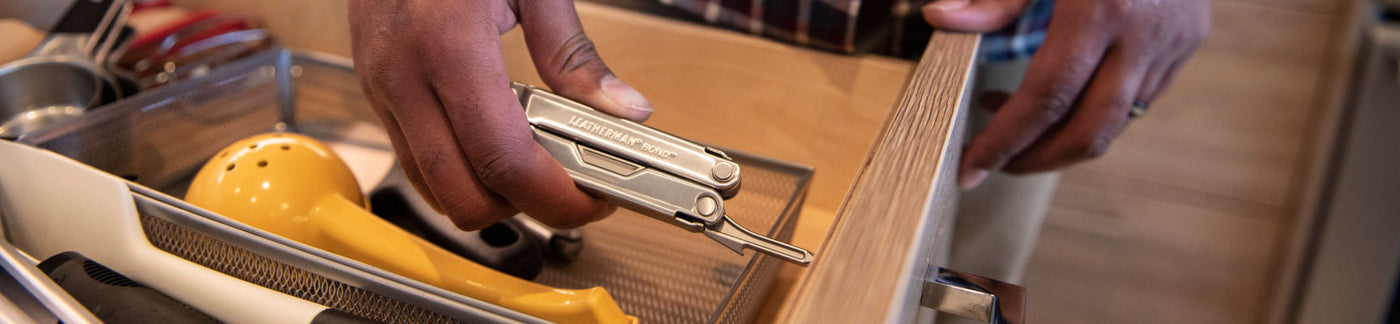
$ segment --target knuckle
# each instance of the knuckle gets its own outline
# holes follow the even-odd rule
[[[1085,160],[1097,158],[1106,154],[1112,140],[1112,137],[1102,134],[1093,134],[1095,135],[1075,138],[1069,142],[1067,152],[1072,158]]]
[[[447,216],[458,229],[465,231],[470,231],[482,229],[495,222],[491,220],[484,213],[480,213],[469,210],[454,209],[450,207],[446,207],[447,211]]]
[[[1085,108],[1091,110],[1101,108],[1106,108],[1103,110],[1114,110],[1114,108],[1122,109],[1131,105],[1132,102],[1137,99],[1137,93],[1122,91],[1115,91],[1101,96],[1088,97],[1084,99],[1080,102],[1081,106],[1091,108]]]
[[[1130,37],[1133,44],[1155,44],[1160,43],[1164,40],[1171,40],[1175,38],[1173,34],[1178,34],[1177,30],[1171,26],[1167,25],[1166,21],[1159,19],[1151,19],[1147,25],[1134,29],[1135,33],[1131,33]]]
[[[360,73],[362,82],[370,86],[378,86],[388,84],[393,84],[392,80],[394,75],[399,71],[391,64],[382,64],[373,59],[367,59],[366,69],[366,73]]]
[[[448,158],[442,154],[421,154],[413,157],[417,163],[416,167],[421,171],[426,173],[425,175],[430,176],[439,172],[433,172],[441,170],[444,163],[448,163]]]
[[[1196,28],[1193,28],[1191,32],[1188,35],[1188,39],[1189,43],[1194,47],[1205,41],[1209,35],[1211,28],[1209,21]]]
[[[1193,52],[1205,41],[1209,33],[1209,26],[1202,26],[1198,27],[1188,27],[1184,30],[1178,31],[1174,37],[1169,38],[1171,46],[1177,49]]]
[[[1197,7],[1194,15],[1197,20],[1191,25],[1197,27],[1194,28],[1196,39],[1204,40],[1207,37],[1213,26],[1211,4],[1205,3]]]
[[[1101,1],[1099,6],[1100,12],[1108,21],[1120,21],[1131,18],[1135,13],[1136,9],[1136,1],[1114,0],[1112,1]]]
[[[441,202],[442,211],[457,228],[467,231],[477,230],[489,226],[510,215],[514,211],[506,210],[503,208],[489,206],[486,202],[481,199],[476,199],[465,197],[460,197],[448,196],[453,198],[446,199]]]
[[[1065,95],[1066,91],[1060,91],[1057,89],[1049,89],[1032,94],[1033,100],[1031,104],[1033,109],[1032,120],[1034,122],[1045,124],[1054,123],[1063,117],[1071,109],[1073,102],[1073,98],[1069,95]]]
[[[368,55],[363,55],[363,58],[357,58],[356,66],[357,74],[363,87],[382,90],[391,88],[395,85],[404,83],[409,78],[408,73],[396,58],[400,55],[393,49],[380,48],[368,49]],[[395,93],[390,90],[389,94]]]
[[[434,193],[438,198],[439,206],[442,210],[438,211],[446,215],[457,227],[466,230],[473,229],[489,225],[489,216],[485,211],[483,204],[478,200],[467,197],[461,189],[449,188],[437,188]]]
[[[602,62],[595,45],[582,30],[580,30],[567,38],[560,45],[556,52],[555,58],[556,66],[555,68],[556,74],[561,75],[584,69],[592,69],[603,68]]]
[[[510,149],[496,149],[481,155],[472,161],[477,176],[485,187],[498,193],[511,188],[519,184],[528,176],[521,171],[524,166],[523,154]]]

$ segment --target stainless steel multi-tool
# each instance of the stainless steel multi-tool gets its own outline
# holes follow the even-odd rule
[[[615,204],[693,232],[702,232],[712,239],[742,255],[744,247],[803,265],[810,263],[814,256],[807,250],[769,238],[746,229],[733,221],[725,214],[724,199],[732,197],[740,190],[740,166],[720,150],[695,143],[641,124],[613,117],[588,106],[538,88],[519,83],[512,83],[512,87],[524,107],[535,138],[567,171],[582,188]]]

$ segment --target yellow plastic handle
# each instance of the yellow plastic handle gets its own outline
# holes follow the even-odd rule
[[[554,321],[569,323],[615,323],[632,321],[617,307],[608,293],[601,287],[579,290],[556,289],[507,275],[464,259],[418,237],[409,235],[385,220],[371,215],[359,206],[337,195],[327,195],[318,203],[309,220],[312,225],[322,228],[325,240],[317,247],[396,273],[459,293]]]
[[[513,277],[467,260],[415,236],[368,212],[353,176],[340,158],[319,142],[304,136],[293,134],[265,134],[236,142],[218,154],[199,171],[185,198],[191,203],[281,236],[442,288],[548,320],[563,323],[636,323],[636,318],[624,314],[607,292],[601,287],[579,290],[558,289]]]

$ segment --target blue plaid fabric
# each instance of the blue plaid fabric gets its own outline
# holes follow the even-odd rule
[[[930,0],[656,0],[662,3],[690,12],[708,23],[804,46],[844,53],[854,53],[861,43],[882,41],[893,44],[887,54],[903,55],[903,48],[922,50],[923,46],[904,46],[910,40],[920,43],[927,41],[927,33],[917,33],[907,29],[906,24],[922,24],[927,31],[919,8]],[[985,62],[995,62],[1029,57],[1042,44],[1050,19],[1054,0],[1033,0],[1018,19],[1001,30],[984,35],[981,55]],[[872,28],[857,28],[859,24],[868,26],[884,24],[888,29]],[[888,39],[875,40],[871,37],[884,37]],[[879,7],[863,8],[862,5]]]
[[[861,0],[656,0],[661,3],[685,10],[714,25],[721,26],[794,44],[845,53],[854,52],[857,34],[856,26]]]
[[[1043,43],[1050,21],[1054,0],[1035,0],[1030,3],[1017,20],[1000,30],[984,34],[980,50],[980,54],[984,62],[998,62],[1022,59],[1030,57]]]

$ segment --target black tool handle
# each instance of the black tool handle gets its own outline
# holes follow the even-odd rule
[[[55,26],[49,31],[52,33],[81,33],[85,34],[97,32],[103,26],[102,22],[109,12],[115,9],[118,0],[76,0],[73,4]]]
[[[219,323],[215,319],[157,291],[144,286],[106,267],[75,252],[65,252],[49,258],[40,263],[38,267],[99,319],[108,323]]]

